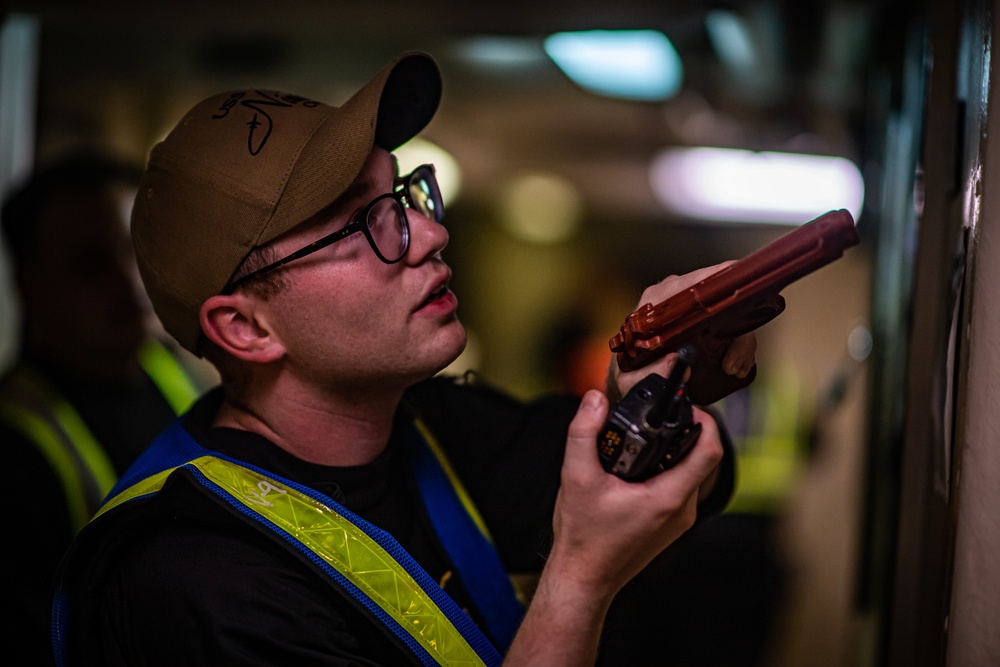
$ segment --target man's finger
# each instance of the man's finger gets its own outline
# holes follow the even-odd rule
[[[566,460],[570,465],[596,459],[597,436],[608,415],[608,402],[604,394],[597,390],[591,389],[584,394],[577,412],[569,426],[567,436]]]
[[[751,333],[736,337],[730,342],[722,361],[722,368],[727,374],[742,378],[749,373],[755,362],[755,354],[757,346],[757,339],[755,334]]]
[[[669,474],[676,478],[681,477],[685,478],[685,482],[678,488],[686,495],[695,492],[699,486],[716,468],[724,455],[717,423],[712,416],[697,408],[693,409],[693,418],[696,423],[700,424],[702,429],[697,442],[688,454],[676,466],[659,477]]]

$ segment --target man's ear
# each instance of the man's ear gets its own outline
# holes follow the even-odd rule
[[[211,341],[228,353],[242,360],[259,363],[266,363],[277,360],[285,353],[284,347],[259,309],[260,302],[238,293],[230,295],[216,295],[208,298],[202,305],[200,311],[200,322],[204,333]]]

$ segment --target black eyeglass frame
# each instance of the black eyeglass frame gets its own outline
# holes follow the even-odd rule
[[[304,247],[276,261],[228,283],[222,293],[227,295],[232,293],[241,285],[261,275],[286,265],[291,262],[302,258],[360,231],[364,234],[370,246],[378,258],[387,265],[399,262],[406,256],[409,246],[409,222],[405,208],[410,208],[438,223],[443,220],[444,208],[433,164],[428,163],[417,167],[407,175],[396,177],[392,191],[378,196],[366,205],[348,225],[316,240]],[[401,221],[402,247],[399,257],[392,259],[385,257],[372,236],[368,223],[368,217],[376,205],[381,201],[389,198],[396,202]],[[420,204],[411,192],[414,182],[420,180],[429,184],[428,198],[432,203],[432,209]]]

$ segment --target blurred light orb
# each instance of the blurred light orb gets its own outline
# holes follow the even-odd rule
[[[551,244],[563,241],[573,236],[579,228],[583,213],[582,199],[575,186],[566,179],[551,173],[534,172],[522,175],[510,183],[505,190],[501,206],[501,224],[506,231],[519,240],[537,244]]]
[[[857,326],[848,334],[848,351],[853,360],[860,362],[863,361],[871,354],[873,347],[873,338],[869,329],[865,326]]]
[[[420,165],[429,163],[434,165],[437,179],[445,205],[452,203],[458,198],[461,188],[462,177],[460,167],[452,155],[439,146],[423,138],[415,137],[392,152],[398,160],[400,174],[407,174]]]

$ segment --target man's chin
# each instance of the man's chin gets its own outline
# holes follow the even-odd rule
[[[473,368],[478,366],[479,358],[478,347],[470,339],[463,327],[460,338],[452,349],[433,374],[443,373],[447,374],[460,375]]]

